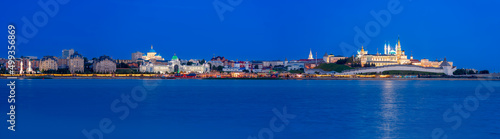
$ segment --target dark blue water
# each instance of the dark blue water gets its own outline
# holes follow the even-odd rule
[[[0,88],[0,114],[1,122],[0,139],[43,138],[79,139],[87,138],[81,131],[101,133],[104,139],[198,139],[202,138],[235,139],[259,138],[259,131],[262,138],[289,139],[377,138],[431,138],[432,132],[441,133],[449,138],[500,138],[500,82],[496,81],[485,82],[477,81],[413,81],[303,80],[17,80],[16,107],[16,132],[8,131],[7,115],[9,108],[7,104],[8,90],[6,85],[9,80],[0,80],[3,84]],[[454,104],[462,106],[460,114],[453,111]],[[98,138],[98,134],[94,134],[93,138]],[[452,110],[446,115],[448,109]],[[125,111],[130,112],[126,116]],[[465,101],[467,106],[463,107]]]

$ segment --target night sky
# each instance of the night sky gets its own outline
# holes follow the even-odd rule
[[[109,55],[116,59],[130,59],[132,52],[138,51],[147,52],[152,44],[155,50],[169,60],[174,53],[181,59],[209,59],[215,54],[234,60],[265,60],[306,59],[310,49],[320,57],[326,52],[338,55],[350,56],[354,54],[350,46],[344,52],[339,45],[343,42],[358,48],[362,47],[353,42],[357,33],[354,28],[358,27],[365,33],[365,26],[374,22],[381,27],[378,33],[371,33],[369,42],[364,41],[364,48],[370,53],[383,52],[384,41],[390,41],[393,48],[399,34],[402,47],[409,56],[411,52],[416,59],[427,58],[431,60],[446,58],[460,68],[475,68],[479,70],[487,69],[496,72],[500,71],[500,65],[497,60],[500,25],[500,1],[494,0],[472,1],[398,0],[384,0],[380,1],[366,0],[336,1],[329,0],[317,1],[288,1],[250,0],[229,0],[197,0],[193,1],[137,0],[60,0],[63,4],[58,3],[58,11],[48,15],[36,1],[28,0],[2,0],[0,23],[6,33],[8,24],[15,24],[18,36],[26,38],[29,42],[22,42],[18,39],[17,56],[39,56],[50,55],[61,56],[61,50],[72,48],[88,58]],[[395,2],[400,2],[398,14],[391,14],[391,20],[383,27],[370,12],[388,11],[388,6]],[[34,33],[23,33],[23,26],[28,26],[22,20],[23,16],[31,23],[34,15],[47,15],[48,22],[34,25],[38,31]],[[226,9],[222,21],[214,6],[214,1],[218,6]],[[4,59],[7,55],[7,48],[0,50]],[[53,0],[39,0],[44,2]],[[7,41],[7,32],[4,40]],[[44,18],[38,18],[40,22]]]

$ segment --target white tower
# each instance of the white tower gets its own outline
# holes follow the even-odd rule
[[[387,54],[390,54],[391,49],[390,46],[390,42],[388,42],[387,47]]]
[[[313,57],[312,50],[310,48],[310,53],[308,59],[311,59],[309,60],[314,59]]]
[[[394,51],[396,51],[396,55],[397,54],[398,46],[396,43]]]
[[[286,57],[285,56],[284,67],[287,67],[288,65],[288,61]]]
[[[23,63],[21,59],[20,68],[20,74],[23,74]]]
[[[443,72],[447,75],[453,75],[453,73],[456,69],[456,67],[454,68],[448,63],[446,58],[445,57],[443,62],[442,60],[442,64],[441,62],[440,67],[444,68],[443,69]]]
[[[387,54],[387,41],[384,45],[384,54]]]
[[[28,64],[27,73],[31,73],[30,74],[33,72],[31,66],[31,61],[27,61],[30,62]]]

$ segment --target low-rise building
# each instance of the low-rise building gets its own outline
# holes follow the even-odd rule
[[[124,59],[126,60],[122,59],[118,59],[114,61],[116,62],[114,63],[125,63],[125,64],[129,63],[133,63],[135,61],[131,60],[128,60]]]
[[[170,73],[205,73],[209,71],[210,69],[209,65],[207,63],[203,64],[183,65],[177,56],[175,54],[172,58],[168,63],[168,64],[157,63],[150,61],[143,62],[139,69],[142,72],[150,72],[163,74]]]
[[[82,55],[77,52],[75,52],[75,53],[71,55],[68,63],[69,69],[70,72],[73,73],[83,73],[84,71],[84,60]]]
[[[325,55],[323,57],[323,61],[326,63],[336,63],[338,60],[345,59],[348,57],[336,56],[332,54],[329,54],[325,53]]]
[[[293,70],[304,70],[305,68],[305,63],[301,62],[289,62],[287,65],[287,69],[288,71]]]
[[[208,62],[211,66],[212,67],[224,66],[224,63],[220,61],[208,61]]]
[[[237,67],[227,67],[227,66],[223,68],[223,71],[226,72],[239,72],[243,71],[241,68]]]
[[[262,61],[264,67],[268,67],[275,66],[284,65],[284,61],[276,60],[272,60],[274,61]]]
[[[437,61],[439,60],[434,61],[430,61],[427,59],[421,59],[420,63],[419,65],[417,64],[413,64],[416,65],[420,66],[425,67],[440,67],[440,65],[444,62],[442,61]],[[447,63],[451,65],[452,66],[453,66],[453,62],[447,61]]]
[[[131,61],[136,62],[139,60],[137,59],[142,59],[142,56],[145,54],[143,53],[138,51],[136,52],[131,54]]]
[[[304,63],[306,69],[312,69],[320,65],[320,64],[325,63],[323,60],[324,59],[301,59],[297,61],[290,61],[293,62],[299,62]]]
[[[237,61],[239,62],[235,62],[234,66],[232,67],[239,68],[242,70],[248,70],[252,68],[251,66],[253,65],[248,61]]]
[[[58,59],[57,60],[58,68],[60,69],[64,69],[68,68],[68,65],[69,59],[64,58],[60,58]]]
[[[39,70],[43,72],[45,71],[52,70],[58,70],[58,61],[57,63],[58,59],[56,57],[52,56],[45,56],[41,59],[40,63]]]
[[[264,68],[263,61],[254,61],[250,62],[252,63],[252,69],[254,70],[259,69],[263,69]]]
[[[104,56],[99,57],[99,59],[95,60],[93,65],[93,69],[95,73],[112,73],[116,72],[116,64],[112,58],[108,56],[104,55]]]

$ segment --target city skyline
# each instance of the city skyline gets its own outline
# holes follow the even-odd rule
[[[175,138],[190,139],[206,138],[229,139],[258,139],[395,138],[500,138],[500,98],[496,95],[500,89],[500,66],[496,60],[500,27],[500,0],[464,1],[409,0],[289,1],[239,0],[205,0],[183,1],[147,0],[0,0],[2,16],[0,20],[8,47],[0,50],[0,79],[4,82],[0,105],[4,126],[0,133],[0,139],[50,138],[123,139]]]
[[[147,52],[149,45],[154,45],[157,51],[166,56],[177,54],[180,58],[209,59],[214,55],[236,60],[263,60],[306,59],[310,49],[320,57],[324,53],[347,56],[355,55],[354,51],[345,55],[339,44],[343,42],[361,48],[353,43],[353,39],[357,34],[353,27],[360,27],[363,31],[366,24],[375,20],[370,11],[378,12],[387,8],[388,1],[378,2],[365,1],[361,2],[326,2],[305,4],[316,8],[308,11],[298,10],[303,4],[294,1],[282,6],[276,2],[258,2],[246,1],[237,6],[234,11],[224,13],[224,21],[220,20],[211,3],[167,2],[155,3],[126,1],[121,3],[105,2],[99,5],[88,2],[72,1],[64,5],[60,5],[58,14],[49,18],[47,25],[38,28],[38,33],[26,43],[18,43],[16,56],[39,56],[50,55],[59,56],[62,49],[74,49],[86,57],[111,56],[115,59],[130,59],[130,54],[137,51]],[[408,55],[413,52],[416,59],[426,58],[430,60],[449,58],[460,68],[486,69],[497,73],[500,68],[493,60],[497,49],[495,40],[498,36],[500,20],[496,18],[492,6],[500,2],[488,1],[469,4],[462,2],[447,3],[449,2],[400,1],[403,9],[399,14],[392,15],[391,21],[386,27],[382,27],[378,35],[370,38],[370,43],[363,48],[371,52],[384,52],[381,49],[386,41],[394,42],[399,34]],[[9,22],[19,26],[18,32],[22,36],[23,16],[31,20],[32,14],[43,9],[37,4],[9,1],[8,5],[22,5],[31,11],[8,8],[3,10],[15,11],[4,19],[15,19]],[[108,5],[115,5],[113,11],[107,10]],[[169,4],[184,8],[170,8]],[[188,9],[196,9],[197,12],[190,13]],[[95,9],[91,11],[84,10],[88,8]],[[465,10],[473,7],[474,11]],[[278,13],[270,11],[283,11]]]

